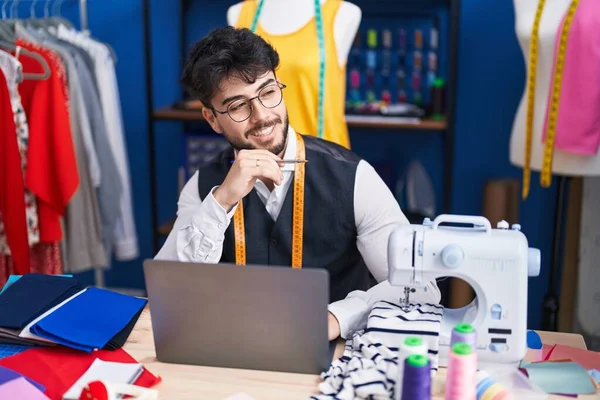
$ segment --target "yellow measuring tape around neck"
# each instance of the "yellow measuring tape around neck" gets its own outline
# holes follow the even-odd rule
[[[550,187],[552,177],[552,167],[558,110],[568,35],[579,0],[572,0],[565,19],[563,28],[561,32],[554,73],[552,80],[552,90],[547,125],[546,138],[540,182],[542,187]],[[533,124],[535,91],[537,71],[537,60],[539,36],[539,26],[545,3],[545,0],[539,0],[532,30],[529,55],[529,61],[527,93],[527,118],[525,152],[525,162],[523,170],[523,179],[522,198],[526,199],[529,195],[531,175],[531,159],[533,135]]]
[[[295,166],[294,181],[293,204],[292,253],[292,268],[297,269],[302,268],[303,240],[304,202],[305,163],[297,163]],[[234,232],[236,265],[246,265],[246,244],[243,205],[243,201],[239,200],[236,211],[234,214]],[[301,135],[296,133],[297,142],[296,155],[296,159],[301,160],[305,160],[305,148],[304,141]]]

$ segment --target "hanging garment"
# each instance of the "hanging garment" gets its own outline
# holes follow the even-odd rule
[[[116,159],[110,145],[98,92],[93,80],[91,71],[88,67],[84,58],[88,55],[82,50],[63,41],[64,46],[69,47],[73,53],[81,87],[81,94],[86,107],[101,170],[103,178],[97,190],[97,196],[102,225],[101,229],[102,233],[103,247],[108,261],[111,259],[116,227],[120,212],[120,200],[123,193],[122,180],[111,178],[119,176],[119,171],[116,163]]]
[[[73,44],[86,51],[94,61],[94,72],[110,145],[116,160],[116,165],[118,169],[122,187],[122,194],[119,199],[120,203],[119,218],[116,223],[114,234],[114,255],[117,260],[124,261],[135,259],[139,254],[139,249],[132,204],[131,188],[126,144],[125,144],[119,92],[114,65],[114,61],[109,50],[104,44],[97,42],[84,34],[60,25],[56,32],[58,38]]]
[[[587,156],[597,154],[600,144],[600,35],[596,34],[600,22],[600,3],[595,0],[580,0],[569,30],[564,59],[564,64],[558,104],[555,139],[555,149],[563,151]],[[542,142],[546,142],[546,135],[548,127],[548,116],[551,102],[547,101],[546,116],[542,137]],[[560,41],[561,35],[556,35],[555,52],[555,61],[560,47]],[[548,99],[552,99],[552,93],[556,82],[549,87]],[[564,17],[559,28],[559,33],[564,29]]]
[[[45,80],[25,80],[18,86],[29,125],[30,137],[28,155],[28,169],[26,179],[27,187],[37,196],[40,230],[40,242],[49,243],[58,242],[64,238],[59,219],[65,215],[66,208],[79,186],[78,166],[71,131],[65,66],[56,54],[42,47],[18,38],[16,45],[39,54],[44,58],[50,69],[50,76]],[[23,57],[19,57],[24,72],[38,73],[43,72],[37,61]]]
[[[319,69],[319,55],[316,24],[315,17],[297,31],[289,34],[270,34],[263,29],[259,19],[255,33],[262,37],[276,49],[280,58],[280,66],[276,73],[278,79],[287,86],[284,98],[289,116],[290,125],[298,132],[305,135],[317,136]],[[322,12],[326,62],[324,84],[324,126],[323,139],[331,141],[350,149],[348,129],[345,119],[346,67],[339,64],[334,35],[334,21],[342,1],[338,0],[327,0],[321,6]],[[258,2],[254,0],[243,1],[237,27],[250,28],[256,11]]]
[[[80,183],[77,191],[67,206],[65,220],[65,245],[66,251],[63,265],[65,272],[73,273],[85,271],[97,267],[108,267],[109,261],[103,245],[102,226],[95,184],[100,182],[94,182],[93,176],[100,177],[100,171],[93,173],[91,168],[100,168],[100,162],[90,163],[90,146],[94,148],[92,154],[96,154],[95,145],[93,141],[90,121],[81,88],[79,69],[77,65],[78,60],[73,56],[68,48],[56,43],[50,43],[38,34],[27,31],[23,26],[17,25],[16,30],[17,36],[33,41],[58,55],[66,68],[69,97],[69,103],[71,135],[76,154]],[[110,180],[109,176],[104,178]]]
[[[21,165],[21,157],[17,140],[17,134],[8,86],[4,73],[0,70],[0,203],[0,213],[4,222],[4,228],[8,244],[14,257],[16,270],[20,275],[29,272],[29,251],[24,194],[24,183]]]
[[[6,78],[11,99],[12,110],[14,114],[14,120],[17,132],[17,137],[21,159],[21,166],[24,178],[27,170],[27,154],[29,138],[29,130],[26,116],[22,106],[21,98],[18,91],[18,84],[22,79],[23,75],[21,63],[14,57],[10,54],[0,50],[0,66]],[[37,209],[37,203],[34,195],[29,189],[25,188],[24,193],[26,212],[28,239],[29,245],[31,246],[39,242],[39,225]],[[0,218],[0,254],[11,254],[10,249],[6,241],[6,235],[2,233],[4,229],[2,220]]]
[[[71,111],[76,111],[72,109],[77,107],[77,112],[82,114],[81,109],[85,107],[79,88],[81,86],[76,82],[77,93],[72,93],[70,77],[77,74],[74,65],[74,61],[66,49],[55,46],[46,40],[46,35],[27,29],[21,22],[15,22],[15,32],[16,36],[34,44],[41,46],[55,53],[59,56],[65,67],[67,76],[67,84],[70,90],[69,95],[69,100]],[[96,151],[88,118],[81,114],[77,120],[81,134],[82,141],[86,155],[86,162],[91,180],[94,187],[98,187],[101,179],[101,170],[99,166],[98,156]],[[78,77],[73,78],[78,80]]]
[[[400,343],[409,336],[420,337],[427,346],[432,373],[438,370],[439,336],[443,314],[443,306],[428,304],[413,304],[409,311],[404,311],[399,305],[385,301],[375,303],[368,318],[366,330],[355,333],[347,342],[343,356],[333,362],[328,371],[322,373],[323,382],[319,383],[320,396],[312,396],[313,400],[337,399],[346,400],[380,398],[397,398],[395,392],[400,375],[398,368]]]
[[[98,159],[99,167],[103,178],[97,188],[97,202],[99,207],[102,224],[101,230],[103,239],[103,246],[109,261],[111,257],[115,230],[120,211],[120,201],[123,191],[121,179],[113,179],[119,176],[119,171],[116,163],[116,159],[110,144],[104,119],[97,86],[93,74],[94,63],[92,59],[86,51],[69,42],[60,39],[49,35],[44,38],[44,44],[58,46],[67,51],[73,60],[73,64],[76,69],[80,87],[80,96],[84,105]],[[68,269],[74,272],[90,266],[84,263],[71,262]],[[48,31],[56,33],[55,28]]]
[[[54,274],[58,275],[63,274],[62,264],[60,252],[60,247],[58,243],[54,243],[48,244],[44,243],[40,243],[29,249],[30,267],[29,272],[49,275]],[[0,255],[0,287],[4,286],[7,280],[10,275],[23,275],[16,269],[14,257]]]

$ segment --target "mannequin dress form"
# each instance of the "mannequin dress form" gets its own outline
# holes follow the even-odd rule
[[[593,0],[580,0],[569,34],[566,53],[556,133],[556,146],[553,159],[552,172],[562,177],[577,176],[584,177],[579,246],[577,305],[575,325],[580,327],[588,338],[600,339],[600,310],[595,299],[600,298],[598,287],[600,271],[597,267],[597,261],[600,256],[600,177],[600,156],[597,145],[600,132],[600,68],[600,37],[596,34],[600,19],[600,6]],[[533,134],[531,162],[531,170],[541,171],[544,149],[544,133],[555,62],[557,42],[565,16],[571,4],[571,0],[546,0],[539,26],[537,73],[534,105]],[[529,45],[532,28],[539,0],[515,0],[516,33],[527,63],[529,63]],[[527,113],[527,91],[525,90],[515,118],[510,144],[510,163],[523,167],[525,158],[525,144]],[[559,261],[553,251],[551,286],[545,300],[545,317],[542,329],[551,330],[556,329],[555,316],[551,309],[557,306],[554,287]],[[554,246],[560,246],[560,230],[556,228]],[[560,227],[561,212],[557,211],[557,223]],[[565,179],[560,180],[562,190]],[[559,134],[563,139],[559,143]]]
[[[553,68],[555,64],[555,51],[557,37],[560,33],[560,28],[572,0],[554,0],[546,2],[542,14],[539,27],[539,34],[536,83],[534,103],[533,134],[531,160],[531,171],[541,171],[543,162],[544,146],[543,136],[544,126],[547,116],[546,112],[553,76]],[[587,155],[564,151],[555,147],[552,169],[553,174],[568,176],[600,176],[600,154]],[[529,46],[532,29],[539,0],[514,0],[516,32],[527,65],[529,65]],[[523,167],[525,162],[525,151],[528,97],[526,86],[514,120],[510,144],[510,162],[516,166]],[[556,135],[562,134],[558,126]],[[600,115],[600,107],[596,110]],[[536,182],[532,178],[532,186]],[[593,36],[593,30],[588,33]]]
[[[258,21],[256,32],[276,48],[280,57],[280,66],[276,73],[279,80],[288,86],[284,95],[291,125],[300,133],[317,136],[317,109],[319,60],[315,18],[315,5],[313,0],[265,0]],[[350,146],[347,127],[344,114],[346,86],[346,75],[345,70],[349,53],[360,24],[362,15],[360,8],[353,4],[339,0],[320,0],[323,20],[323,28],[326,51],[326,66],[324,88],[324,121],[323,138],[349,148]],[[227,13],[228,24],[232,26],[250,28],[258,4],[257,0],[247,0],[231,6]]]

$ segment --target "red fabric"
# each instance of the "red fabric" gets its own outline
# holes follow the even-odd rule
[[[126,363],[138,363],[135,359],[121,348],[114,351],[100,350],[90,353],[86,353],[62,347],[58,348],[51,348],[31,349],[16,355],[5,358],[0,360],[0,365],[13,370],[47,387],[44,393],[51,399],[61,400],[63,395],[85,372],[96,358],[106,361]],[[157,385],[162,380],[145,369],[134,385],[150,388]]]
[[[47,80],[25,80],[18,86],[29,127],[29,144],[27,161],[26,186],[38,198],[38,210],[40,230],[40,242],[59,242],[63,236],[59,218],[64,215],[66,207],[78,188],[79,178],[75,151],[72,138],[66,81],[65,69],[59,57],[51,51],[18,38],[16,44],[21,47],[40,54],[50,67],[51,75]],[[18,56],[25,73],[43,73],[43,68],[37,60],[27,56]]]
[[[14,115],[11,104],[10,95],[4,73],[0,69],[0,210],[4,224],[7,241],[14,258],[15,268],[18,274],[24,274],[29,272],[29,245],[28,241],[24,194],[25,189],[21,166],[21,158],[18,145],[16,127],[14,121]]]
[[[64,274],[60,252],[60,247],[58,243],[39,243],[32,247],[29,252],[30,258],[30,268],[29,272],[50,275]],[[15,263],[12,256],[4,255],[0,255],[0,288],[4,286],[10,275],[20,275],[15,268]]]

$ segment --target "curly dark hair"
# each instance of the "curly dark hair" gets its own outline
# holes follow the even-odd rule
[[[250,84],[255,82],[256,78],[270,71],[275,72],[279,65],[279,56],[275,49],[262,38],[246,28],[236,28],[229,26],[213,30],[208,35],[192,46],[189,54],[184,64],[181,82],[188,92],[202,102],[206,107],[211,107],[211,100],[218,90],[220,84],[224,78],[235,76]]]

